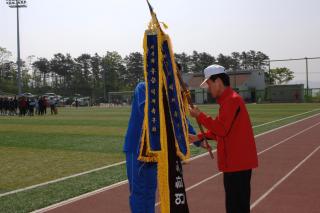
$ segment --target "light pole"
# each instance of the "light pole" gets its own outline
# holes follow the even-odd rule
[[[103,72],[104,86],[104,103],[106,103],[106,71],[104,68]]]
[[[21,67],[20,50],[20,37],[19,20],[19,8],[22,8],[27,7],[27,3],[26,0],[6,0],[6,2],[10,8],[16,8],[17,14],[17,58],[18,76],[18,93],[19,95],[22,93],[21,82]]]

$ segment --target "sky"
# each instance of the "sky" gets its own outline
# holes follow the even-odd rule
[[[185,52],[191,54],[193,50],[208,52],[216,57],[219,53],[228,54],[235,51],[259,50],[269,55],[271,59],[314,57],[320,56],[320,0],[200,0],[149,0],[154,7],[160,21],[164,22],[170,27],[167,31],[171,37],[175,53]],[[145,0],[52,0],[27,0],[29,7],[21,9],[20,15],[21,35],[21,58],[26,59],[29,55],[51,58],[56,52],[69,53],[75,57],[83,53],[104,55],[108,51],[117,51],[123,56],[131,52],[138,51],[142,52],[142,44],[143,34],[150,19],[150,15]],[[14,9],[10,9],[6,4],[5,0],[0,0],[0,46],[6,48],[16,55],[16,14]],[[296,72],[296,82],[305,80],[305,63],[301,62],[272,63],[272,67],[287,66]],[[310,77],[311,81],[318,82],[320,88],[320,60],[314,60],[309,63]]]

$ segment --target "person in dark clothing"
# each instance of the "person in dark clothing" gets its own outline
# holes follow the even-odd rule
[[[39,109],[38,115],[43,115],[44,113],[44,105],[43,107],[44,104],[43,99],[41,96],[38,101],[38,105]]]
[[[55,100],[52,98],[50,98],[48,102],[49,102],[51,115],[54,115],[55,113]]]
[[[14,110],[14,102],[13,98],[10,98],[9,103],[9,114],[10,116],[14,116],[15,115]]]
[[[0,115],[3,115],[3,106],[4,100],[3,102],[3,97],[0,97]]]
[[[26,110],[26,114],[30,116],[30,100],[31,99],[27,98],[27,105]]]
[[[58,107],[57,109],[58,105],[58,100],[55,100],[54,103],[54,114],[57,115],[58,113]]]
[[[19,100],[19,104],[20,116],[24,116],[26,115],[27,107],[27,102],[25,97],[21,97],[20,102]]]
[[[41,101],[40,97],[38,97],[37,102],[37,114],[40,115],[41,114],[41,110],[42,106],[41,107],[41,103],[40,99]]]
[[[46,98],[47,97],[43,97],[43,112],[46,116],[47,112],[48,102]]]
[[[13,102],[14,102],[14,114],[17,115],[18,105],[18,101],[15,95]]]
[[[36,103],[35,104],[36,101],[33,97],[31,100],[30,98],[29,105],[29,116],[34,116],[34,110]]]
[[[4,115],[8,115],[9,107],[9,101],[7,96],[6,98],[5,96],[3,105],[4,111]]]

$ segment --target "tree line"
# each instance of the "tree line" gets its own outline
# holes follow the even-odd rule
[[[144,80],[143,73],[143,54],[139,52],[134,52],[122,57],[117,51],[107,51],[103,56],[96,53],[92,55],[88,54],[82,54],[77,57],[73,57],[69,54],[56,53],[50,59],[42,57],[29,56],[25,61],[22,61],[22,75],[23,91],[26,91],[37,94],[52,92],[65,96],[71,96],[78,94],[95,98],[106,97],[107,93],[113,91],[124,91],[133,90],[137,83]],[[269,57],[262,52],[251,50],[250,51],[234,52],[229,55],[220,54],[216,57],[208,53],[193,51],[192,54],[182,53],[175,54],[175,59],[183,66],[183,72],[187,72],[202,73],[203,69],[208,66],[215,63],[223,66],[228,70],[236,71],[241,70],[266,69]],[[0,90],[13,93],[17,92],[16,80],[17,76],[17,66],[15,62],[11,60],[12,56],[11,52],[4,48],[0,48]],[[274,79],[273,83],[276,83]]]

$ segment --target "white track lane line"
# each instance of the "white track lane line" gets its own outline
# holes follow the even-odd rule
[[[91,170],[60,178],[49,181],[34,185],[19,189],[0,194],[0,198],[8,195],[17,193],[43,186],[50,184],[55,183],[66,180],[72,178],[98,171],[117,166],[125,164],[125,160],[120,162],[109,165],[101,167]],[[291,118],[295,117],[309,113],[320,110],[319,108],[317,108],[303,113],[301,113],[283,118],[272,121],[255,126],[252,127],[255,128],[263,126],[280,121]],[[206,156],[209,153],[204,153],[197,156],[190,158],[187,162]],[[289,125],[291,125],[295,123],[294,121],[293,123],[289,123]],[[299,121],[297,122],[305,120],[303,118],[302,120],[297,120]],[[286,126],[288,125],[286,125],[279,127],[281,128]],[[265,134],[270,132],[271,131],[266,131]],[[275,130],[279,129],[280,128],[276,128]],[[307,117],[307,118],[311,118],[312,116],[311,117]],[[215,152],[215,150],[212,151]]]
[[[281,129],[295,124],[309,119],[317,116],[320,115],[320,113],[316,113],[318,114],[315,114],[311,116],[295,121],[291,123],[285,124],[287,125],[280,126],[278,127],[267,131],[259,134],[254,137],[257,138],[264,135],[274,132]],[[191,158],[185,162],[187,162],[192,161],[199,158],[209,155],[209,153],[207,152],[202,154],[201,154]],[[217,151],[215,150],[217,149],[213,150],[213,153]],[[256,126],[255,126],[252,128],[256,128]]]
[[[311,129],[320,124],[320,122],[317,123],[293,135],[283,140],[278,143],[273,145],[266,149],[258,153],[258,155],[260,155],[280,145],[297,136]],[[188,191],[210,180],[222,174],[222,172],[219,172],[193,185],[187,188],[186,191]],[[155,204],[157,205],[155,206],[159,205],[160,202],[159,202]]]
[[[253,203],[251,204],[250,209],[252,209],[256,206],[264,199],[276,188],[283,182],[293,173],[302,165],[313,155],[320,149],[320,146],[319,146],[314,150],[305,158],[297,165],[288,173],[275,184],[265,193],[260,197]]]
[[[96,190],[95,191],[84,194],[77,197],[71,198],[62,202],[46,207],[42,209],[36,210],[30,213],[41,213],[49,211],[59,207],[62,206],[69,204],[82,199],[92,196],[107,190],[112,189],[117,187],[128,183],[128,180],[124,180],[124,181],[119,182],[109,186]]]

